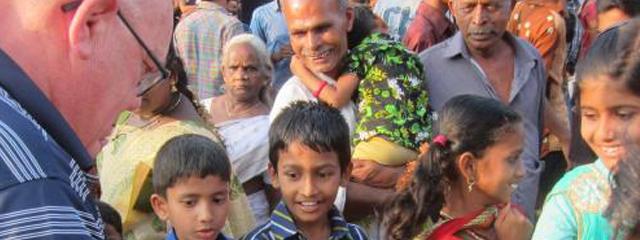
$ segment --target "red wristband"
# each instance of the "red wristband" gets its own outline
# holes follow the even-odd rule
[[[322,81],[322,82],[318,88],[312,93],[314,97],[318,98],[323,89],[325,88],[328,83],[326,81]]]

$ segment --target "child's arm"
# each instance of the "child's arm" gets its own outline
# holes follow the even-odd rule
[[[339,77],[335,86],[324,83],[325,81],[320,78],[302,63],[302,61],[298,56],[294,55],[291,60],[291,70],[293,74],[297,76],[310,91],[317,93],[317,97],[321,100],[334,107],[340,108],[347,104],[351,99],[351,97],[358,86],[359,80],[356,75],[351,73],[343,75]]]

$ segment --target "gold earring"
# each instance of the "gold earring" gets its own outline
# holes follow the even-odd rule
[[[174,82],[176,81],[172,82],[171,87],[171,92],[174,93],[178,92],[178,90],[176,86],[176,82]]]
[[[475,180],[469,179],[468,181],[467,179],[468,191],[470,194],[473,190],[473,187],[475,184],[476,183]]]

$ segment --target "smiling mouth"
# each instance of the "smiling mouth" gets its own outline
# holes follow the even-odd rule
[[[311,213],[316,211],[319,207],[320,201],[300,201],[302,202],[297,202],[297,203],[302,211],[304,212]]]
[[[518,184],[514,183],[512,184],[510,184],[511,189],[515,191],[518,187]]]
[[[600,147],[604,155],[608,157],[618,157],[622,151],[622,147],[620,146],[612,146],[614,147],[609,146],[607,147]]]
[[[314,61],[317,61],[322,60],[328,56],[332,51],[332,49],[330,48],[328,48],[317,52],[315,52],[312,54],[306,55]]]

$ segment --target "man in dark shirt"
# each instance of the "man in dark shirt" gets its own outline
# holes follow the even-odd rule
[[[0,28],[3,32],[0,41],[0,239],[104,239],[104,225],[89,192],[87,179],[94,168],[93,159],[101,147],[101,142],[110,132],[117,115],[123,110],[136,108],[140,102],[137,97],[169,75],[163,67],[171,39],[172,5],[170,0],[74,0],[2,0],[0,6],[4,11],[0,19]]]

